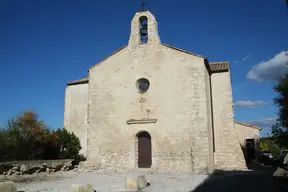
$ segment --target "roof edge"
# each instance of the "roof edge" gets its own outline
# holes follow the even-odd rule
[[[97,66],[109,58],[116,54],[128,46],[124,46],[120,48],[113,53],[109,56],[105,58],[101,61],[89,68],[88,71]]]
[[[234,123],[248,127],[260,130],[262,130],[262,128],[258,126],[256,126],[249,124],[241,122],[235,121],[234,122]]]
[[[210,72],[212,73],[217,73],[228,72],[230,70],[228,69],[217,69],[219,70],[214,70]]]
[[[226,63],[230,64],[230,62],[228,61],[218,61],[216,62],[210,62],[210,64],[217,64],[222,63]]]
[[[169,45],[162,43],[160,44],[164,46],[175,50],[178,51],[188,54],[198,57],[199,57],[204,59],[204,63],[209,74],[211,74],[212,71],[211,70],[207,57],[202,56],[188,51],[182,49]]]
[[[162,43],[160,43],[164,46],[175,50],[182,52],[192,55],[206,59],[208,59],[206,57],[193,53],[190,52],[176,47]]]
[[[215,73],[228,72],[230,69],[231,71],[230,62],[228,61],[224,61],[226,62],[209,62],[209,66],[211,70],[211,73]],[[211,68],[211,65],[225,65],[226,63],[227,67],[225,68],[221,68],[221,67],[217,69],[215,69]]]
[[[87,77],[85,78],[84,78],[70,82],[67,83],[68,86],[74,85],[83,84],[89,83],[89,78]]]

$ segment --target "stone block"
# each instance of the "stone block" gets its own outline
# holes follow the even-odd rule
[[[147,187],[148,184],[146,179],[145,175],[141,175],[137,177],[137,186],[139,190],[140,188],[140,190],[146,187]]]
[[[14,182],[10,182],[10,181],[8,182],[0,182],[0,192],[16,192],[17,188],[16,190],[16,186]]]
[[[137,178],[131,177],[127,177],[129,178],[126,178],[125,186],[125,190],[128,191],[138,191],[138,189]]]
[[[91,184],[72,184],[71,187],[72,192],[94,192],[94,186]]]

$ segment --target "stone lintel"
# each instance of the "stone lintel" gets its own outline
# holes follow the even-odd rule
[[[129,119],[131,120],[127,120],[126,122],[128,125],[131,124],[141,124],[156,123],[157,121],[157,119],[149,119],[141,120]]]

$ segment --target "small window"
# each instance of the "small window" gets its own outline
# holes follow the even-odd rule
[[[140,78],[142,79],[138,79],[136,82],[136,86],[139,93],[144,93],[148,91],[146,90],[148,90],[150,86],[150,82],[146,79],[144,78]]]
[[[141,44],[144,44],[148,42],[148,20],[146,16],[142,16],[142,18],[141,16],[139,20],[140,24],[140,38]]]

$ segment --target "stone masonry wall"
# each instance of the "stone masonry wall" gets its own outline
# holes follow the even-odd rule
[[[128,44],[129,47],[132,48],[139,46],[141,43],[140,38],[140,34],[139,32],[140,28],[140,24],[139,19],[142,15],[143,16],[147,17],[148,21],[147,25],[148,27],[148,44],[160,44],[160,38],[158,32],[158,23],[156,19],[149,11],[144,11],[146,12],[140,12],[136,13],[132,20],[131,25],[131,33]]]
[[[159,170],[204,172],[214,168],[228,170],[245,168],[245,162],[234,123],[234,115],[230,72],[214,73],[210,76],[205,65],[206,59],[202,57],[161,44],[158,32],[158,24],[156,18],[148,11],[136,13],[131,24],[131,34],[129,39],[128,46],[103,61],[97,65],[89,69],[89,84],[68,86],[66,90],[64,126],[81,138],[82,153],[87,154],[87,164],[96,166],[105,169],[137,169],[137,132],[146,131],[151,135],[152,149],[152,169]],[[140,44],[139,25],[140,16],[146,16],[148,20],[148,43]],[[138,93],[135,82],[140,78],[147,78],[150,82],[150,86],[147,92],[143,94]],[[127,124],[127,120],[156,120],[141,124]]]
[[[74,132],[75,135],[79,137],[81,146],[82,148],[80,152],[82,154],[87,157],[87,118],[88,96],[88,84],[80,84],[78,85],[71,85],[66,88],[65,100],[64,121],[64,126],[68,131],[73,132]]]
[[[244,157],[237,134],[237,131],[234,125],[234,114],[233,105],[232,90],[230,76],[230,71],[226,72],[216,73],[211,74],[212,87],[213,109],[213,113],[215,141],[215,148],[214,159],[215,169],[228,170],[232,170],[245,169],[246,165]]]
[[[259,129],[254,128],[242,125],[242,124],[235,123],[235,126],[237,130],[238,134],[238,138],[242,147],[245,149],[246,143],[246,139],[254,139],[255,143],[256,152],[256,156],[260,155],[258,150],[256,149],[259,147],[260,143],[260,136]],[[244,152],[244,156],[246,156],[246,149]]]
[[[88,161],[98,163],[104,168],[136,168],[135,155],[135,136],[140,131],[147,131],[151,134],[152,140],[152,167],[159,170],[200,171],[207,171],[209,146],[208,135],[207,98],[205,79],[206,71],[203,59],[173,50],[161,45],[150,46],[142,45],[135,49],[126,48],[104,62],[91,69],[89,75],[89,100],[88,133],[89,137],[88,144]],[[143,77],[150,81],[150,87],[146,94],[138,94],[135,84],[136,80]],[[156,124],[141,124],[127,125],[126,121],[131,119],[157,119]]]
[[[136,14],[132,22],[130,41],[127,47],[89,70],[89,93],[88,116],[88,164],[95,164],[99,167],[107,169],[137,169],[137,155],[136,134],[141,131],[148,131],[152,139],[152,169],[175,171],[191,171],[198,172],[207,171],[209,159],[209,136],[208,131],[209,121],[208,112],[209,108],[207,90],[209,76],[204,63],[204,58],[185,53],[162,45],[157,32],[157,20],[148,12],[142,12]],[[150,38],[147,44],[140,45],[134,40],[138,33],[137,20],[142,14],[147,15]],[[137,93],[136,82],[138,78],[147,78],[150,82],[150,89],[144,94]],[[126,121],[132,119],[136,120],[151,119],[157,119],[156,123],[127,125]]]
[[[213,128],[212,107],[212,103],[211,86],[211,77],[207,69],[206,71],[205,79],[206,89],[206,93],[207,103],[206,101],[207,107],[207,119],[208,121],[207,126],[207,130],[208,148],[209,153],[208,162],[208,171],[209,173],[213,172],[214,166],[214,146],[213,148],[214,143],[213,139],[214,135]],[[209,61],[204,61],[207,62]]]

